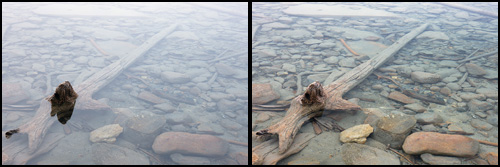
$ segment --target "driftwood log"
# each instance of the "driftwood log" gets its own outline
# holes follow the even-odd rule
[[[363,63],[351,70],[335,81],[324,87],[321,87],[319,83],[315,82],[309,85],[305,93],[296,97],[292,100],[291,105],[285,116],[282,120],[266,129],[261,130],[256,133],[259,137],[268,136],[274,134],[278,134],[279,142],[279,153],[281,154],[287,151],[293,142],[295,136],[301,127],[303,123],[313,117],[320,116],[323,110],[338,110],[342,111],[353,110],[359,110],[360,106],[343,99],[342,96],[347,92],[359,84],[375,70],[383,64],[399,50],[415,37],[426,29],[429,24],[424,24],[404,36],[392,45],[381,52],[366,62]],[[256,157],[265,158],[261,154]]]
[[[177,24],[175,24],[163,30],[149,39],[140,46],[117,61],[105,67],[91,76],[83,82],[76,86],[75,87],[75,91],[79,93],[79,98],[75,107],[76,109],[83,110],[101,110],[111,108],[107,105],[96,100],[92,99],[92,95],[108,84],[129,66],[166,36],[171,33],[177,28]],[[29,148],[30,152],[35,152],[43,141],[46,133],[50,126],[54,123],[55,119],[50,119],[51,104],[45,100],[42,100],[38,109],[34,117],[29,121],[19,127],[19,133],[24,133],[28,134],[29,140]],[[8,153],[11,157],[17,153]],[[2,150],[7,152],[10,150]]]

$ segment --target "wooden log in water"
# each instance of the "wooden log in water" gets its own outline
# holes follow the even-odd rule
[[[318,87],[318,82],[311,83],[304,94],[300,95],[293,99],[290,107],[283,119],[267,128],[255,133],[259,136],[269,136],[273,134],[278,134],[279,142],[279,153],[282,154],[286,152],[292,145],[295,136],[305,121],[318,116],[322,115],[323,110],[350,111],[356,111],[361,109],[361,107],[342,98],[344,94],[359,84],[374,71],[388,60],[410,41],[425,30],[429,24],[424,24],[409,33],[381,52],[369,60],[359,65],[339,78],[335,81],[324,87],[324,90]],[[316,101],[312,103],[304,103],[304,98],[306,101]],[[313,94],[310,92],[316,92]]]
[[[133,63],[166,36],[171,33],[177,28],[177,24],[174,24],[156,34],[140,46],[117,61],[105,67],[91,76],[83,82],[75,86],[75,91],[79,93],[79,98],[75,107],[82,110],[101,110],[110,108],[108,105],[93,99],[92,95],[114,80],[118,75]],[[30,152],[34,152],[41,144],[48,129],[56,119],[50,119],[50,104],[47,100],[42,100],[38,109],[34,117],[26,123],[20,126],[19,133],[24,133],[28,134],[29,140],[29,148]]]

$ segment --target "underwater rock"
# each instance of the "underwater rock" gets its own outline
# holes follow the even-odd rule
[[[473,156],[477,154],[479,150],[479,142],[471,138],[461,135],[456,135],[444,134],[433,132],[417,132],[410,135],[406,138],[402,147],[406,154],[417,155],[421,154],[428,153],[436,155],[445,155],[463,157],[469,157]]]
[[[361,125],[357,125],[352,127],[345,130],[340,133],[340,141],[342,141],[344,143],[351,143],[353,142],[363,144],[365,143],[367,139],[365,138],[368,137],[373,131],[373,127],[372,127],[368,124],[363,124]]]
[[[156,154],[169,154],[173,153],[190,154],[200,155],[207,156],[223,156],[228,152],[229,148],[228,142],[216,136],[208,135],[194,134],[183,132],[166,132],[156,137],[152,147]]]
[[[90,133],[90,140],[95,143],[98,142],[114,143],[116,141],[116,137],[120,135],[123,131],[123,128],[118,124],[110,124],[112,125],[107,125],[99,128],[95,130]]]

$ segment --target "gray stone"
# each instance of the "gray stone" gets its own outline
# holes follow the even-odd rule
[[[92,159],[96,165],[150,165],[149,160],[143,153],[138,153],[130,149],[116,145],[112,144],[100,143],[92,144],[91,151],[92,149]]]
[[[347,143],[342,145],[341,149],[341,153],[342,159],[346,165],[400,165],[400,161],[396,156],[385,151],[377,148],[361,144],[353,143]]]
[[[191,79],[188,75],[181,73],[169,71],[165,71],[160,74],[161,78],[165,81],[174,84],[181,84],[189,82]]]
[[[465,64],[465,66],[467,70],[470,75],[476,75],[480,76],[481,75],[485,75],[487,74],[486,70],[485,70],[479,66],[475,64],[470,63],[466,63],[468,64]]]
[[[293,65],[289,63],[284,63],[282,69],[287,71],[295,73],[296,72],[296,68],[295,65]]]
[[[488,131],[492,129],[493,127],[492,125],[486,122],[482,121],[478,119],[474,119],[471,121],[471,125],[475,128],[481,130]]]
[[[449,83],[445,86],[451,89],[452,90],[457,91],[461,89],[461,86],[456,83]]]
[[[328,63],[329,64],[336,64],[338,62],[338,58],[334,56],[330,56],[332,57],[329,57],[325,59],[324,58],[324,62]]]
[[[400,114],[390,114],[392,115],[385,116],[380,119],[377,124],[375,130],[373,134],[373,138],[378,141],[385,144],[390,144],[392,148],[400,149],[406,137],[411,131],[411,130],[416,124],[417,120],[412,116]]]
[[[339,62],[339,65],[343,67],[356,67],[357,65],[355,63],[355,59],[351,57],[343,59],[342,58]]]
[[[423,83],[430,83],[430,84],[439,82],[441,80],[441,76],[437,74],[428,73],[424,72],[412,72],[411,75],[411,79],[416,82]]]
[[[481,101],[474,99],[467,103],[467,105],[472,112],[483,112],[488,110],[493,109],[494,106],[493,105],[489,103],[484,101]]]
[[[442,117],[439,115],[435,113],[425,112],[427,113],[422,113],[415,115],[415,119],[416,118],[418,123],[423,124],[433,124],[442,123],[443,121]]]
[[[324,42],[320,44],[317,46],[320,48],[332,48],[336,46],[335,43],[329,42]]]
[[[459,165],[461,164],[461,160],[455,157],[446,156],[442,156],[434,155],[427,153],[425,153],[420,156],[424,162],[425,162],[431,165]]]
[[[180,165],[210,165],[210,161],[208,158],[197,156],[192,156],[184,155],[177,153],[173,153],[175,154],[171,154],[170,157],[173,161]]]
[[[150,112],[144,112],[144,114],[137,115],[131,118],[127,121],[125,130],[123,136],[126,140],[136,144],[143,147],[150,147],[153,143],[154,137],[161,133],[162,127],[166,124],[166,120],[165,116],[161,115],[154,114]]]
[[[171,113],[175,111],[177,109],[169,103],[163,103],[161,104],[154,105],[154,107],[159,109],[168,113]]]
[[[408,104],[403,107],[406,108],[407,108],[413,111],[420,113],[427,111],[427,109],[423,106],[417,103],[411,103],[413,104]]]

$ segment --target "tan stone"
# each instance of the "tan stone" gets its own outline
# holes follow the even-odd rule
[[[433,132],[417,132],[410,135],[406,138],[402,147],[407,154],[416,155],[427,153],[438,155],[446,155],[462,157],[468,157],[473,156],[477,154],[479,150],[479,145],[478,141],[468,137],[462,135],[458,135],[444,134]]]
[[[363,144],[366,142],[366,137],[368,137],[373,131],[373,127],[372,127],[368,124],[362,124],[347,129],[341,132],[340,136],[340,140],[344,143],[351,143],[353,142]]]
[[[120,135],[123,131],[123,128],[118,124],[110,124],[112,125],[107,125],[99,128],[95,130],[90,133],[90,140],[95,143],[96,142],[100,142],[113,143],[116,141],[116,137]]]

